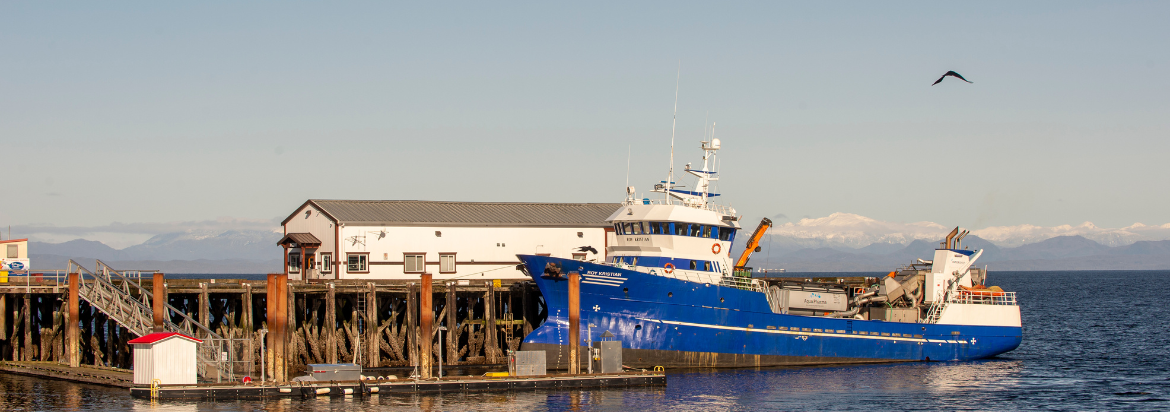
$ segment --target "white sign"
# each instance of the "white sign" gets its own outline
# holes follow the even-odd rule
[[[29,259],[0,259],[0,270],[13,271],[18,271],[29,270],[30,266]]]

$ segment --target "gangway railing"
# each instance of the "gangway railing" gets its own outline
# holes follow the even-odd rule
[[[96,272],[89,270],[72,260],[68,260],[68,273],[79,273],[79,297],[136,335],[143,336],[153,331],[152,292],[140,284],[141,276],[139,272],[139,282],[134,282],[132,277],[121,271],[114,269],[100,260],[96,261]],[[224,340],[221,336],[168,303],[164,302],[164,329],[171,332],[178,332],[194,337],[211,341]],[[223,359],[219,351],[212,352],[201,350],[197,352],[199,375],[210,380],[213,372],[217,381],[222,380],[228,359]],[[172,321],[172,314],[177,315],[182,319],[178,324]]]

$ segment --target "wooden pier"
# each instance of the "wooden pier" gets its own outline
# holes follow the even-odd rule
[[[352,362],[367,368],[442,365],[483,365],[504,364],[507,350],[518,350],[522,338],[544,320],[546,311],[537,288],[530,282],[484,280],[431,282],[428,275],[412,281],[334,281],[326,283],[289,282],[284,275],[269,275],[267,280],[211,279],[167,279],[159,273],[152,278],[98,278],[85,273],[71,273],[65,280],[33,274],[29,279],[9,278],[10,283],[0,285],[0,361],[53,363],[78,367],[84,365],[128,369],[132,368],[133,349],[126,343],[140,334],[125,306],[142,305],[147,329],[161,331],[178,324],[197,323],[201,328],[190,328],[199,340],[217,341],[226,361],[200,370],[203,381],[237,381],[245,376],[282,383],[303,373],[306,364]],[[95,287],[94,281],[125,292],[131,304],[112,305],[104,295],[86,293]],[[447,328],[440,343],[437,338],[440,326]]]

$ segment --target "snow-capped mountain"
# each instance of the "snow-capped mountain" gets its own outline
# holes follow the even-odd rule
[[[810,248],[860,249],[869,247],[887,251],[892,248],[880,245],[906,245],[916,240],[934,240],[942,237],[954,227],[926,221],[907,223],[882,221],[855,214],[838,212],[822,218],[807,218],[773,227],[769,232],[769,239],[785,248],[795,247]],[[1122,228],[1100,228],[1088,221],[1077,226],[1065,225],[1046,227],[1032,225],[1000,226],[973,230],[971,234],[1001,247],[1014,247],[1063,236],[1080,236],[1106,246],[1125,246],[1140,241],[1156,241],[1170,239],[1170,224],[1151,226],[1138,223]]]

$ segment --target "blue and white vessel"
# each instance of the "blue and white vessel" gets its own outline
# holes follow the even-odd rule
[[[1014,292],[982,288],[985,273],[971,267],[983,251],[969,251],[959,245],[966,232],[952,231],[930,260],[920,260],[862,287],[753,278],[735,270],[731,255],[732,242],[741,227],[734,209],[711,203],[716,173],[709,169],[721,144],[718,138],[700,144],[704,154],[701,169],[684,169],[697,180],[692,190],[684,190],[673,182],[673,171],[653,191],[664,195],[659,199],[639,198],[631,186],[621,208],[608,217],[616,232],[614,242],[606,246],[607,260],[591,262],[537,255],[519,255],[525,270],[541,290],[547,309],[547,320],[522,340],[522,350],[546,350],[550,368],[564,368],[568,365],[569,323],[568,296],[569,272],[578,272],[581,281],[579,299],[582,348],[607,331],[622,343],[624,364],[630,367],[729,367],[918,361],[971,360],[995,356],[1015,349],[1021,342],[1021,318]]]

